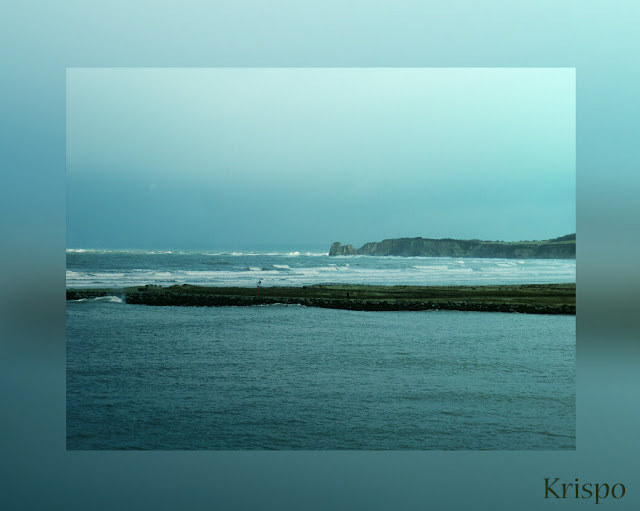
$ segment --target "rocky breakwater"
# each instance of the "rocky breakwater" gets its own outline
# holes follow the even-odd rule
[[[262,288],[259,296],[257,288],[246,288],[193,286],[188,284],[163,287],[152,285],[122,289],[71,289],[67,290],[67,300],[80,300],[112,295],[121,296],[126,304],[154,306],[195,306],[202,307],[272,305],[276,304],[363,311],[403,311],[446,310],[544,314],[575,314],[575,283],[561,284],[537,284],[493,286],[373,286],[340,284],[293,287],[272,287]]]
[[[156,306],[205,306],[212,307],[221,306],[290,305],[359,311],[414,311],[437,310],[473,311],[542,314],[558,314],[571,315],[575,314],[575,306],[569,305],[550,305],[495,303],[483,303],[460,301],[396,300],[361,300],[326,298],[272,297],[242,296],[236,296],[178,293],[169,292],[165,293],[152,293],[135,292],[126,294],[126,303],[132,304]]]
[[[575,284],[570,284],[545,285],[428,287],[424,286],[370,286],[348,285],[320,285],[299,287],[263,288],[259,297],[256,289],[244,288],[221,288],[185,285],[167,287],[149,286],[124,289],[125,303],[130,304],[156,306],[197,306],[204,307],[270,305],[276,304],[363,311],[407,311],[442,310],[533,313],[531,314],[575,314]]]
[[[380,242],[370,242],[357,249],[350,245],[343,245],[339,242],[332,243],[329,253],[330,256],[360,255],[381,256],[400,256],[409,257],[414,256],[433,257],[488,258],[543,259],[576,259],[576,234],[571,234],[550,240],[513,242],[470,240],[416,238],[409,238],[387,239]]]

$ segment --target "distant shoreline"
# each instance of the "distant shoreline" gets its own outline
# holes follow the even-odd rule
[[[532,284],[477,286],[386,286],[364,285],[317,285],[297,287],[265,287],[261,289],[259,297],[257,288],[227,287],[212,287],[185,285],[168,287],[146,286],[124,288],[80,289],[66,289],[66,300],[87,299],[110,295],[121,296],[126,303],[155,306],[242,306],[279,304],[362,311],[393,311],[446,310],[575,315],[576,283],[560,284]]]
[[[416,238],[405,238],[387,239],[380,242],[370,242],[357,249],[352,245],[343,245],[339,242],[335,242],[330,246],[329,256],[350,255],[383,256],[422,257],[490,258],[523,259],[576,259],[576,233],[549,240],[512,242],[473,240],[465,240],[446,238],[442,239]]]

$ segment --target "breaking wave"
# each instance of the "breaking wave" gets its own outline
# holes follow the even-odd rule
[[[254,287],[259,279],[263,286],[296,286],[320,284],[411,285],[490,285],[528,283],[552,283],[575,282],[576,260],[546,260],[462,259],[429,257],[394,257],[349,256],[348,264],[343,257],[311,256],[298,253],[275,254],[236,254],[214,255],[210,253],[190,253],[186,255],[176,252],[164,254],[160,259],[157,254],[121,251],[117,253],[87,252],[67,257],[67,288],[119,288],[152,284],[165,286],[187,284],[213,286],[231,286]]]
[[[115,296],[100,296],[102,297],[83,298],[76,300],[71,300],[77,302],[99,302],[120,303],[124,303],[122,298]]]

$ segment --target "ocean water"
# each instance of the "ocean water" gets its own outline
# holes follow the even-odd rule
[[[539,315],[446,311],[367,312],[278,305],[247,307],[157,307],[125,304],[118,295],[67,302],[67,449],[348,449],[352,450],[401,449],[575,449],[575,316]],[[459,260],[447,258],[376,258],[294,254],[257,254],[153,253],[138,251],[67,252],[68,287],[108,287],[152,283],[185,283],[216,285],[254,285],[257,277],[266,285],[298,285],[324,282],[434,284],[545,282],[574,282],[576,261]]]
[[[185,284],[253,287],[260,279],[263,286],[294,286],[324,283],[339,283],[389,285],[478,285],[536,283],[556,283],[575,282],[576,260],[494,259],[470,258],[338,256],[330,257],[325,253],[253,253],[176,251],[94,250],[70,249],[67,253],[67,287],[119,287],[149,284],[166,285]]]

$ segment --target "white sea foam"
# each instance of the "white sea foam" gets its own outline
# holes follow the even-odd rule
[[[166,278],[171,277],[175,274],[174,273],[167,271],[150,271],[148,272],[144,270],[137,270],[138,272],[142,272],[146,273],[150,276],[156,278]]]
[[[205,250],[160,250],[138,249],[101,249],[79,248],[66,248],[66,253],[71,254],[124,254],[153,255],[194,255],[217,256],[297,256],[302,255],[310,257],[327,257],[329,252],[321,252],[279,251],[271,251],[267,252],[255,251],[245,251],[237,250],[227,251]]]
[[[123,303],[123,299],[119,297],[115,296],[105,296],[101,297],[97,297],[92,299],[94,301],[101,301],[113,303]]]
[[[194,267],[178,258],[172,267],[167,265],[177,253],[167,254],[160,267],[156,266],[158,260],[155,255],[138,252],[129,252],[123,255],[118,251],[118,269],[108,270],[111,254],[94,252],[82,255],[82,267],[74,266],[74,260],[68,258],[67,263],[71,265],[66,273],[67,286],[71,288],[111,287],[116,288],[149,284],[168,285],[188,283],[197,285],[254,287],[257,279],[262,280],[262,286],[297,286],[323,283],[391,285],[485,285],[507,283],[533,283],[570,282],[575,281],[575,261],[555,260],[463,259],[426,257],[409,258],[392,256],[386,257],[356,256],[314,258],[301,254],[292,259],[290,253],[275,254],[242,254],[254,256],[250,265],[229,262],[229,254],[217,256],[207,252],[206,269],[201,260]],[[95,266],[90,258],[95,258]]]
[[[99,296],[101,297],[83,298],[75,300],[70,300],[76,302],[100,302],[119,303],[123,303],[123,299],[119,297],[115,296]]]

